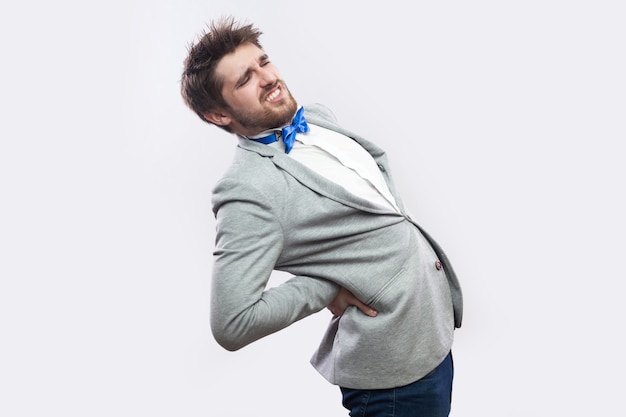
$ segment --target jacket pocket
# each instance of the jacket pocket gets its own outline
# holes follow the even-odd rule
[[[388,280],[386,282],[365,304],[372,306],[381,300],[388,292],[392,290],[396,282],[405,274],[406,270],[405,268],[401,268],[397,273]]]

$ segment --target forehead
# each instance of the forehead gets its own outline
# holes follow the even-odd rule
[[[234,83],[250,68],[258,62],[261,57],[265,55],[265,52],[252,43],[246,43],[237,47],[233,52],[226,55],[217,64],[215,73],[227,83]]]

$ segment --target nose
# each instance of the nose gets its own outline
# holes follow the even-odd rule
[[[274,72],[269,69],[267,69],[264,67],[259,67],[259,78],[261,81],[262,85],[269,85],[273,84],[277,81],[278,77],[277,76]]]

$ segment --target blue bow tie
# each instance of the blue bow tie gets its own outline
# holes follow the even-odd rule
[[[289,153],[293,146],[296,137],[296,133],[305,133],[310,130],[303,114],[305,109],[302,106],[297,112],[291,124],[281,129],[283,142],[285,143],[285,152]],[[269,144],[278,141],[276,133],[271,134],[262,138],[250,139],[265,144]]]

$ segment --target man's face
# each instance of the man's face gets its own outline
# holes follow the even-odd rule
[[[216,67],[216,75],[223,79],[222,95],[229,107],[221,111],[225,117],[220,124],[229,126],[233,132],[247,136],[251,136],[271,128],[280,127],[289,123],[297,109],[297,104],[282,80],[277,69],[270,61],[266,53],[253,44],[247,43],[238,47],[234,52],[223,57]]]

